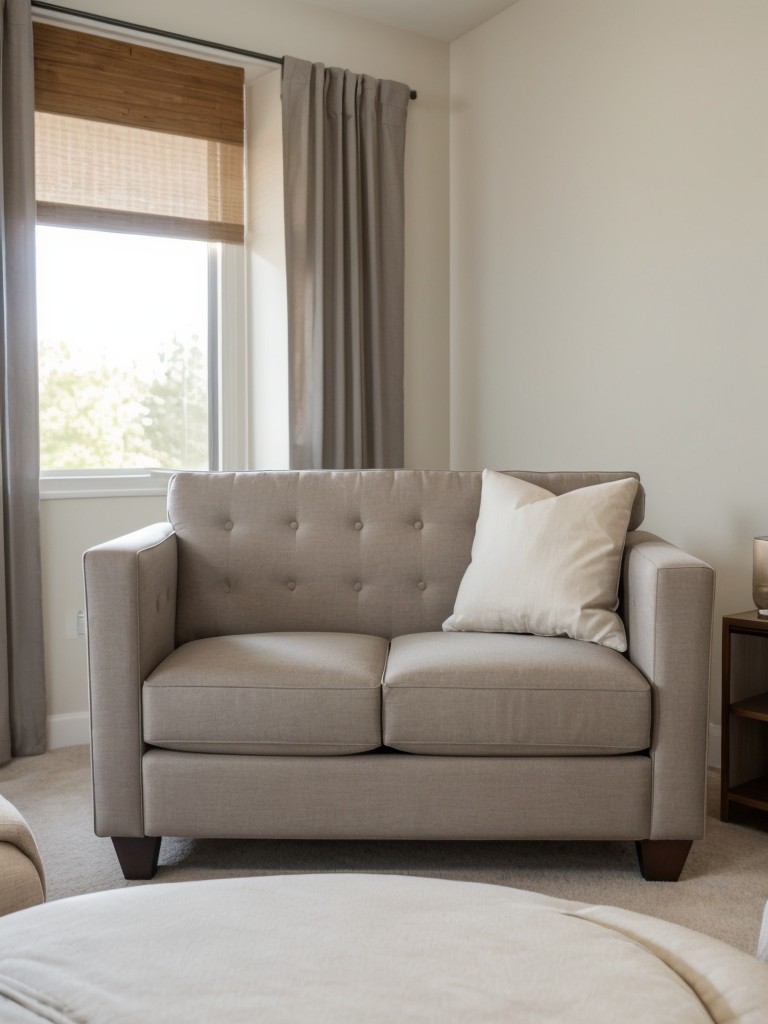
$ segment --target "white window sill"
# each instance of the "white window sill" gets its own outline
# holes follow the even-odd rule
[[[59,472],[52,471],[40,473],[40,500],[92,498],[110,498],[166,496],[168,483],[173,471],[169,470],[146,470],[63,471]]]

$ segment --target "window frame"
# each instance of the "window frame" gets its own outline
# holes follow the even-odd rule
[[[210,243],[218,248],[219,259],[209,261],[209,333],[215,325],[218,345],[209,347],[209,412],[212,398],[216,408],[212,424],[209,418],[209,437],[214,443],[210,458],[210,470],[237,470],[249,467],[251,416],[249,401],[249,348],[247,336],[247,305],[246,270],[247,224],[245,245]],[[138,469],[40,470],[39,481],[41,500],[88,498],[166,496],[169,478],[177,471],[149,467]],[[211,57],[210,51],[191,43],[172,44],[167,39],[116,27],[94,26],[72,15],[36,12],[33,20],[75,28],[85,28],[90,33],[165,49],[169,52]],[[243,67],[246,72],[244,100],[253,72],[258,77],[273,70],[271,66],[249,59],[217,54],[215,60]],[[248,143],[246,130],[245,150],[247,165]]]

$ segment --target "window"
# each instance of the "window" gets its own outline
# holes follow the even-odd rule
[[[243,69],[46,24],[35,24],[36,160],[41,456],[42,477],[72,478],[113,476],[144,478],[172,470],[218,468],[221,463],[220,380],[233,377],[227,369],[227,325],[243,317],[224,312],[218,298],[224,280],[228,295],[243,266]]]
[[[40,386],[40,450],[42,471],[133,469],[216,468],[216,431],[209,428],[209,417],[216,422],[215,379],[209,388],[209,365],[216,352],[216,332],[209,338],[209,262],[218,259],[218,246],[194,240],[39,226],[37,232],[38,312]]]

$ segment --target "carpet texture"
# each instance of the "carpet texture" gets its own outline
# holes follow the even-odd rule
[[[679,883],[648,883],[640,877],[633,842],[368,842],[163,839],[156,883],[253,875],[332,872],[362,872],[428,876],[505,885],[566,899],[623,907],[699,930],[754,954],[763,911],[768,895],[768,815],[745,811],[736,823],[721,823],[717,816],[719,776],[711,771],[706,839],[695,843]],[[45,867],[49,900],[124,886],[149,885],[153,882],[125,882],[109,840],[93,836],[88,746],[57,749],[37,757],[17,759],[0,770],[0,793],[17,806],[35,834]]]

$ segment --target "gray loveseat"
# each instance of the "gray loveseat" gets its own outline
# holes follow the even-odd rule
[[[470,558],[480,499],[480,472],[383,470],[175,474],[168,489],[169,521],[88,550],[85,561],[96,834],[111,837],[127,879],[154,875],[162,836],[326,839],[635,840],[645,878],[677,879],[693,840],[703,835],[713,574],[709,566],[639,528],[645,496],[638,488],[624,554],[621,610],[630,644],[626,655],[592,643],[557,637],[441,631]],[[559,494],[633,473],[513,473]]]

